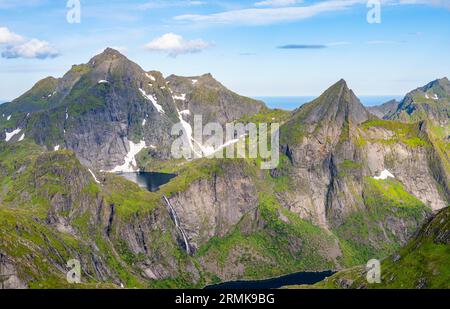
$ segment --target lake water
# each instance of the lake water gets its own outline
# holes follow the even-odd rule
[[[326,271],[322,272],[300,272],[287,275],[275,278],[261,280],[241,281],[231,281],[205,287],[205,289],[276,289],[284,286],[291,285],[301,285],[306,284],[310,285],[321,281],[335,273],[331,271]]]
[[[316,96],[267,96],[263,97],[255,97],[255,99],[265,102],[268,107],[272,108],[276,108],[288,110],[293,110],[297,108],[306,103],[310,102],[316,98]],[[395,95],[383,95],[381,96],[360,96],[359,98],[365,106],[370,106],[379,105],[384,103],[390,100],[395,99],[399,101],[402,100],[403,96]]]
[[[137,184],[142,188],[144,188],[152,192],[154,192],[158,190],[160,186],[167,183],[172,179],[178,175],[165,173],[147,172],[128,172],[126,173],[118,173],[118,175],[123,177]]]

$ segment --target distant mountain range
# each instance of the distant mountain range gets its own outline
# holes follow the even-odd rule
[[[268,108],[260,101],[241,96],[227,89],[209,74],[192,77],[169,76],[165,78],[158,71],[145,71],[115,50],[108,49],[85,64],[75,66],[61,78],[46,77],[20,97],[0,107],[0,276],[3,286],[9,288],[25,287],[36,288],[74,287],[66,281],[67,261],[76,258],[82,265],[82,288],[144,288],[199,287],[228,280],[265,278],[300,271],[342,270],[364,264],[371,258],[384,259],[403,250],[420,255],[420,247],[406,244],[416,241],[417,230],[429,236],[428,224],[431,217],[441,218],[450,201],[450,128],[449,124],[450,90],[448,79],[444,78],[409,92],[401,102],[394,101],[368,110],[343,80],[338,81],[317,98],[291,111]],[[170,133],[173,124],[182,123],[188,132],[194,114],[202,114],[205,122],[216,121],[222,124],[233,121],[280,123],[280,165],[269,171],[260,169],[261,159],[215,159],[175,160],[169,155],[173,138]],[[139,170],[177,174],[157,192],[149,192],[110,171]],[[444,265],[447,253],[438,250],[432,252],[436,258],[427,270],[435,276],[424,287],[446,287]],[[448,235],[448,225],[444,219],[432,225],[436,235]],[[422,268],[414,264],[408,276],[422,280]],[[405,265],[399,263],[389,266],[393,273]]]

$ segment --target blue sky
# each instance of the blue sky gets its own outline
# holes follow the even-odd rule
[[[225,0],[199,1],[177,0],[81,0],[81,23],[67,23],[67,0],[0,0],[0,99],[13,99],[27,90],[38,80],[49,75],[60,77],[74,64],[84,63],[106,46],[117,47],[146,70],[160,70],[163,74],[196,75],[210,72],[225,85],[240,94],[252,96],[298,96],[317,95],[340,78],[344,78],[357,95],[396,95],[403,94],[434,79],[450,75],[450,0],[381,0],[381,23],[371,24],[367,23],[367,0],[249,0],[237,1]]]

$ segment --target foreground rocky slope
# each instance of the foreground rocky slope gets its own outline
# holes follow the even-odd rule
[[[450,259],[450,207],[442,210],[426,223],[424,225],[408,243],[408,244],[397,253],[386,259],[381,264],[381,283],[377,283],[369,284],[366,279],[366,270],[362,267],[357,267],[339,272],[315,286],[325,288],[408,288],[412,289],[435,288],[446,289],[450,288],[450,267],[449,263]]]

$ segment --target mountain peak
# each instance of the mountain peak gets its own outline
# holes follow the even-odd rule
[[[448,94],[450,93],[450,82],[447,77],[442,78],[438,79],[437,79],[418,89],[424,92],[426,92],[431,89],[434,90],[442,90]]]
[[[361,123],[369,119],[370,115],[351,89],[349,89],[345,80],[341,78],[340,80],[327,89],[324,93],[311,103],[311,108],[306,119],[307,122],[319,122],[323,120],[328,121],[336,121],[340,122],[347,121],[357,124]]]
[[[126,57],[117,50],[109,47],[105,49],[101,54],[102,55],[106,55],[118,57]]]
[[[104,51],[97,55],[92,58],[89,62],[89,64],[93,66],[104,62],[110,62],[118,60],[128,60],[128,58],[122,54],[117,50],[107,47]]]
[[[341,78],[338,82],[335,83],[335,85],[344,86],[348,88],[347,83],[345,80],[346,79]]]

